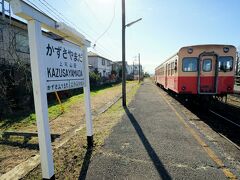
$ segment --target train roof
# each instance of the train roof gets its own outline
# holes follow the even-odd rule
[[[174,54],[163,62],[155,68],[155,70],[160,67],[160,66],[166,62],[170,59],[179,54],[177,53]]]
[[[155,71],[157,69],[163,64],[173,57],[179,54],[177,53],[183,49],[192,47],[192,48],[196,47],[194,48],[199,47],[204,47],[208,46],[206,47],[213,46],[220,46],[225,47],[225,46],[233,48],[237,49],[236,48],[236,47],[232,45],[222,44],[202,44],[198,45],[191,45],[182,47],[178,50],[179,51],[167,59],[155,68]]]
[[[206,47],[213,46],[224,46],[231,47],[236,49],[236,47],[232,45],[222,44],[202,44],[198,45],[192,45],[181,47],[178,52],[182,49],[192,47],[192,48],[197,47],[205,47],[208,46]]]

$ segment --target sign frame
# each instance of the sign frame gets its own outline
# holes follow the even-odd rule
[[[45,66],[44,70],[46,75],[46,79],[47,93],[52,92],[73,89],[83,87],[85,86],[85,79],[84,74],[85,76],[84,68],[83,59],[83,48],[76,45],[63,40],[57,41],[46,36],[42,36],[42,53]]]
[[[46,29],[62,37],[66,40],[76,45],[81,47],[83,50],[83,65],[85,81],[84,92],[86,115],[87,142],[90,149],[93,145],[93,130],[92,121],[91,106],[90,93],[89,72],[87,50],[88,47],[90,47],[90,42],[81,34],[74,29],[61,22],[57,22],[45,14],[39,11],[22,0],[11,0],[10,3],[14,14],[28,21],[28,29],[30,52],[30,56],[32,79],[33,90],[34,98],[34,102],[37,124],[40,153],[42,174],[43,179],[55,179],[53,157],[53,153],[51,143],[49,122],[48,115],[48,111],[47,92],[45,72],[43,69],[45,67],[42,59],[43,57],[40,50],[41,48],[42,36],[42,28]]]

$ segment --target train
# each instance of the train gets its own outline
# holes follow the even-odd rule
[[[227,95],[233,93],[234,89],[234,70],[236,58],[236,48],[232,45],[208,44],[206,45],[198,45],[182,47],[179,50],[179,51],[155,68],[155,73],[154,80],[156,84],[160,86],[177,94],[182,95],[193,97],[197,96],[200,97],[206,97],[217,96],[222,97]]]

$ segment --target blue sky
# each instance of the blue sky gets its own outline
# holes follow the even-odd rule
[[[143,20],[126,29],[126,59],[130,65],[138,53],[141,53],[141,61],[146,72],[154,73],[154,68],[167,58],[178,51],[179,47],[196,44],[207,44],[211,43],[230,44],[240,47],[240,0],[234,0],[223,1],[219,0],[126,0],[126,22],[130,22],[141,17]],[[108,32],[96,42],[96,47],[90,49],[93,51],[116,61],[121,59],[121,0],[46,0],[50,4],[69,20],[77,26],[80,32],[84,34],[93,44],[107,28],[113,18],[113,22]],[[40,2],[39,0],[29,0],[51,16],[52,16]]]

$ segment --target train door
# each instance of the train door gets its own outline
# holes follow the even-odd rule
[[[214,55],[210,55],[206,56],[200,56],[199,66],[198,89],[199,94],[212,94],[216,93],[217,83],[217,57]]]
[[[165,88],[167,88],[167,80],[168,70],[167,66],[168,68],[168,64],[166,62],[165,71]]]

